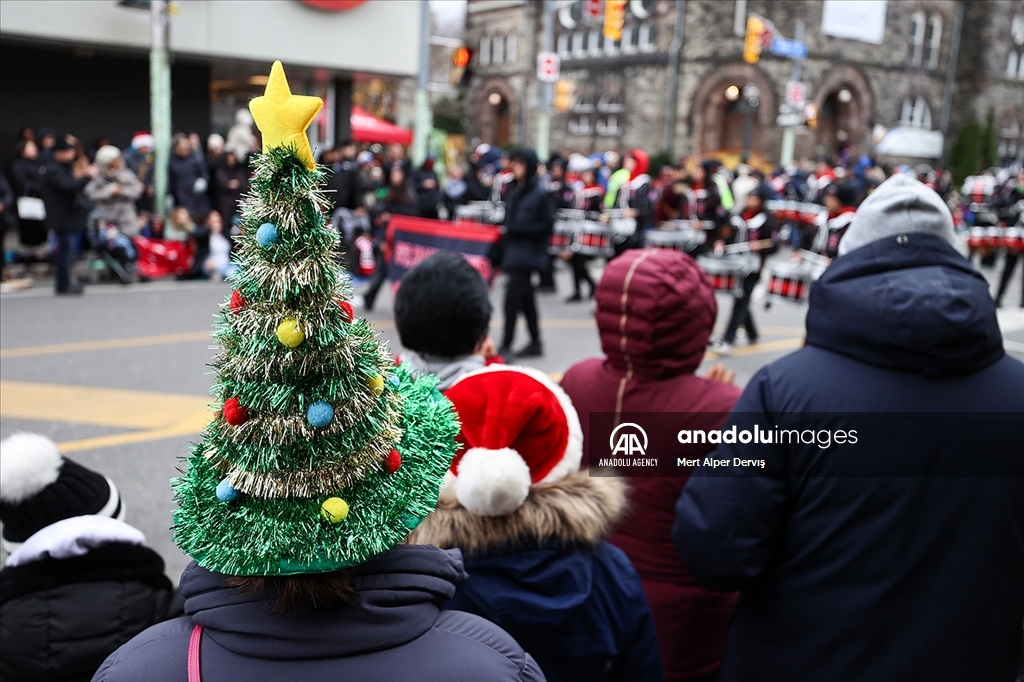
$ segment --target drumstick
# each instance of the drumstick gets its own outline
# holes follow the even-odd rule
[[[774,240],[770,239],[763,239],[752,242],[744,242],[727,245],[723,248],[726,253],[732,253],[743,252],[752,250],[752,245],[756,244],[763,248],[774,244]]]

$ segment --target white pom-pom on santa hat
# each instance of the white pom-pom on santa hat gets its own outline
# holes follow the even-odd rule
[[[483,516],[503,516],[516,510],[525,502],[533,485],[554,482],[579,469],[582,456],[582,430],[578,416],[567,395],[544,374],[531,368],[494,365],[462,376],[446,393],[458,412],[462,428],[458,438],[468,449],[457,456],[445,478],[442,495],[454,497],[468,511]]]
[[[502,516],[513,512],[523,504],[528,496],[532,481],[529,467],[518,452],[510,448],[492,450],[484,448],[470,448],[461,458],[455,491],[456,497],[460,504],[472,513],[483,516]]]
[[[0,442],[0,499],[5,503],[14,505],[34,496],[53,483],[57,481],[63,461],[54,442],[42,435],[24,432],[15,434]]]

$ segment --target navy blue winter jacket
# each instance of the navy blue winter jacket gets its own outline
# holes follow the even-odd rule
[[[248,595],[226,584],[225,576],[207,571],[193,562],[183,573],[181,584],[187,616],[148,629],[111,654],[93,678],[94,682],[178,682],[186,680],[189,637],[196,623],[204,626],[200,657],[202,682],[303,680],[308,682],[412,680],[427,682],[542,682],[544,678],[536,664],[509,635],[480,617],[453,611],[441,612],[439,607],[466,578],[459,552],[418,545],[401,545],[353,569],[352,583],[360,595],[354,604],[311,611],[294,611],[284,616],[270,614],[265,595]]]
[[[685,562],[706,588],[741,591],[728,636],[719,682],[765,680],[842,682],[848,680],[1010,681],[1020,660],[1024,609],[1024,364],[1006,355],[986,282],[952,247],[938,237],[914,233],[880,240],[836,259],[812,290],[804,348],[761,369],[749,383],[726,425],[739,431],[801,425],[859,432],[858,444],[728,444],[716,449],[716,459],[765,459],[766,467],[696,469],[679,501],[673,537]]]

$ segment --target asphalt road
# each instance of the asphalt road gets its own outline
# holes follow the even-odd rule
[[[124,286],[93,285],[82,298],[55,297],[46,282],[26,291],[0,296],[0,437],[22,430],[42,433],[58,442],[64,454],[113,478],[127,503],[127,521],[144,531],[150,545],[165,557],[168,575],[175,581],[189,560],[172,544],[169,530],[173,505],[168,480],[175,475],[196,436],[208,419],[208,391],[212,380],[207,365],[214,353],[209,333],[218,304],[230,293],[227,285],[215,283],[185,283],[169,281]],[[578,360],[600,354],[598,335],[592,321],[593,303],[564,303],[570,289],[568,272],[558,271],[559,294],[539,297],[546,356],[527,363],[556,377]],[[737,383],[743,385],[763,365],[803,345],[805,307],[778,303],[766,312],[759,304],[755,309],[762,336],[758,345],[746,346],[740,341],[731,357],[719,359],[709,352],[700,372],[718,360],[737,372]],[[1021,274],[1017,276],[1000,317],[1008,350],[1024,360],[1024,310],[1018,308]],[[394,351],[400,348],[391,317],[390,299],[384,290],[375,311],[365,314]],[[726,296],[719,296],[719,329],[732,307]],[[500,318],[502,281],[494,289],[495,315]],[[502,320],[496,319],[491,333],[500,337]],[[517,346],[526,343],[525,330],[519,331]]]

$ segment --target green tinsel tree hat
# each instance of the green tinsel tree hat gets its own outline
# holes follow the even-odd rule
[[[443,478],[453,457],[458,426],[450,403],[436,390],[433,378],[415,380],[393,361],[366,321],[354,317],[349,283],[339,264],[339,235],[325,220],[324,172],[316,166],[305,132],[323,105],[319,98],[291,95],[281,62],[274,62],[264,95],[249,104],[263,140],[263,153],[254,157],[251,192],[242,202],[241,236],[235,240],[238,270],[229,280],[234,290],[222,309],[214,336],[222,349],[212,364],[217,376],[212,390],[220,408],[194,448],[185,473],[171,482],[179,506],[174,516],[173,538],[183,551],[209,570],[231,575],[280,575],[327,572],[358,565],[396,545],[434,509]]]

